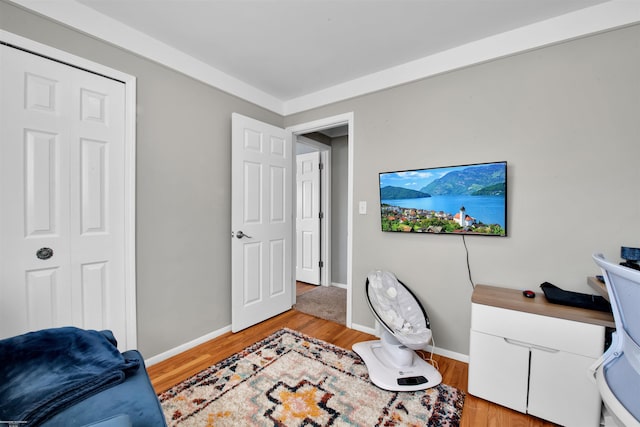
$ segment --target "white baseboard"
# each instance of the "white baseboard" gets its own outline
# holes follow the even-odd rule
[[[145,359],[145,365],[148,367],[195,347],[203,343],[218,337],[230,331],[231,331],[231,325],[229,325],[171,349],[155,356]],[[427,350],[429,352],[433,350],[433,353],[466,363],[469,363],[469,356],[467,355],[436,347],[433,349],[430,345]],[[352,323],[351,328],[355,330],[376,336],[380,336],[380,332],[377,328],[373,328],[366,326]]]
[[[426,351],[431,352],[431,350],[435,354],[450,358],[461,362],[468,363],[469,361],[469,356],[464,354],[436,347],[428,346]],[[376,321],[376,328],[373,328],[353,323],[352,325],[352,329],[379,337],[380,335],[380,331],[378,328],[378,324]]]
[[[332,286],[336,287],[347,290],[347,285],[345,284],[334,282],[332,282],[331,285]]]
[[[429,346],[427,351],[430,352],[433,350],[433,353],[439,355],[465,363],[469,363],[469,356],[461,353],[455,352],[449,350],[438,348],[439,347],[432,348],[432,346]]]
[[[163,361],[197,346],[203,343],[218,337],[232,330],[230,325],[227,326],[205,335],[183,344],[157,355],[151,357],[145,360],[145,365],[148,367]],[[352,328],[361,332],[367,333],[372,335],[379,336],[379,332],[372,328],[360,325],[354,324],[353,323]]]
[[[231,331],[231,325],[229,325],[188,342],[171,349],[155,356],[145,359],[145,365],[148,367],[193,348],[203,343],[218,337],[230,331]]]
[[[354,323],[352,323],[351,328],[352,329],[372,335],[379,337],[380,333],[377,327],[376,328],[372,328],[367,326],[361,325]]]

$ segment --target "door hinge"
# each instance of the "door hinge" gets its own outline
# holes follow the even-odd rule
[[[324,264],[323,261],[319,261],[319,267],[322,268],[323,268]]]
[[[319,170],[323,170],[324,166],[323,163],[319,163]]]
[[[319,212],[319,219],[323,219],[324,217],[324,216],[323,212]]]

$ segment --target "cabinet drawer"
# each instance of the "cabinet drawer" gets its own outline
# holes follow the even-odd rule
[[[518,311],[473,303],[472,307],[471,328],[476,331],[542,347],[581,355],[594,358],[598,358],[604,351],[604,327],[602,326]]]

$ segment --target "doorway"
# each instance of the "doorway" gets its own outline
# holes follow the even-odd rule
[[[289,129],[293,132],[297,154],[319,152],[322,157],[320,202],[321,214],[320,237],[318,241],[320,257],[320,266],[319,285],[323,287],[338,288],[339,292],[334,292],[342,295],[340,304],[346,308],[346,326],[351,327],[351,291],[350,282],[351,260],[351,246],[350,233],[351,225],[352,175],[351,171],[353,143],[352,130],[352,113],[302,125]],[[318,313],[326,312],[327,307],[323,307],[324,299],[316,297],[313,302]],[[309,289],[298,283],[297,288],[307,291],[298,294],[306,293]],[[335,300],[326,299],[326,305],[335,304]],[[305,304],[306,311],[310,304]],[[322,292],[328,289],[317,289]]]

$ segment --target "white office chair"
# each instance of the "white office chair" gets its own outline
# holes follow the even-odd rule
[[[593,258],[595,262],[602,270],[613,313],[616,330],[612,338],[612,344],[592,370],[603,401],[619,425],[625,427],[640,426],[640,271],[618,265],[607,261],[602,254],[594,254]]]

